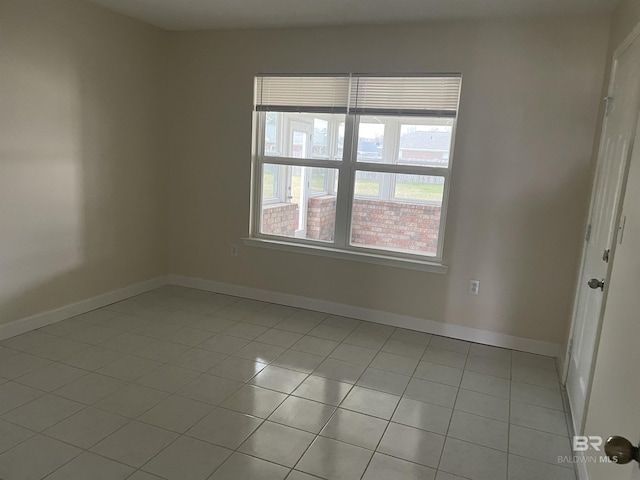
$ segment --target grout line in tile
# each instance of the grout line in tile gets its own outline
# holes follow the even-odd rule
[[[564,468],[568,470],[572,470],[575,471],[575,464],[557,463],[548,462],[546,461],[537,459],[520,454],[510,452],[509,455],[511,455],[532,461],[540,463],[547,465]],[[566,466],[568,465],[573,465],[571,466]]]
[[[374,455],[378,452],[379,447],[398,408],[403,398],[414,375],[417,369],[420,364],[419,360],[414,369],[409,381],[403,390],[395,407],[380,438],[375,447],[374,452],[368,462],[361,476],[361,480],[363,478],[372,460]],[[398,329],[395,329],[394,331],[394,332]],[[429,344],[431,340],[430,338]],[[426,347],[425,350],[426,353]]]
[[[332,416],[324,423],[323,427],[329,422],[337,410],[337,408],[340,408],[343,404],[346,398],[356,385],[357,383],[368,368],[372,368],[371,364],[375,358],[375,355],[372,360],[365,366],[362,372],[355,381],[354,383],[348,383],[350,386],[349,390],[337,407],[335,406],[331,406],[336,408],[336,409]],[[163,320],[156,320],[149,318],[153,314],[146,314],[148,315],[142,314],[142,315],[138,312],[132,314],[132,313],[123,312],[117,311],[118,316],[125,315],[131,315],[140,318],[146,322],[160,322],[178,325],[178,323],[167,322]],[[421,361],[424,361],[424,356],[426,353],[429,345],[433,337],[431,337],[425,346],[425,351],[421,357],[418,361],[416,366],[413,371],[413,372],[409,377],[409,381],[418,377],[415,377],[415,373],[417,368],[420,364]],[[294,315],[296,311],[294,308],[282,316],[282,320],[277,324],[272,326],[266,327],[268,329],[266,331],[273,329],[277,329],[277,325],[278,325]],[[123,428],[130,423],[135,420],[139,421],[141,420],[137,420],[140,416],[145,414],[146,412],[155,407],[158,404],[156,403],[143,412],[135,418],[125,417],[129,421],[120,428]],[[387,342],[391,339],[393,335],[397,330],[397,328],[394,328],[391,334],[387,336],[384,344],[379,348],[375,348],[376,354],[382,351]],[[152,339],[154,341],[165,341],[178,344],[179,345],[183,345],[179,343],[173,341],[168,338],[172,337],[170,335],[166,337],[162,338],[150,337],[146,335],[141,335]],[[285,350],[279,355],[271,362],[265,362],[272,365],[276,360],[289,351],[294,351],[299,352],[298,350],[294,350],[290,347],[280,347]],[[321,355],[325,361],[334,351],[336,347],[337,349],[340,345],[345,344],[345,340],[349,337],[347,335],[342,341],[338,342],[335,348],[330,351],[327,355]],[[141,385],[136,383],[137,379],[130,381],[123,381],[124,385],[120,388],[109,394],[111,395],[122,389],[127,387],[127,386],[132,384],[137,385]],[[403,391],[402,395],[399,396],[400,398],[394,409],[394,411],[391,417],[392,419],[395,413],[402,398],[405,398],[404,395],[405,394],[409,384],[408,382]],[[379,445],[387,430],[391,420],[389,420],[381,437],[381,438],[372,454],[372,458],[374,453],[378,451]],[[258,309],[252,311],[257,312],[264,310],[270,306],[278,305],[276,304],[265,303]],[[182,297],[174,295],[167,295],[164,299],[178,298],[185,301],[189,299],[189,297]],[[312,376],[314,371],[315,373],[315,369],[310,373],[303,372],[299,372],[290,368],[286,367],[280,367],[300,373],[306,373],[305,381],[311,374]],[[201,348],[200,346],[205,340],[195,345],[185,345],[183,346],[189,347],[190,350],[196,348]],[[103,348],[109,348],[99,344],[86,344],[86,348],[90,348],[96,346]],[[114,351],[121,357],[125,355],[133,355],[130,353],[121,352],[116,350],[110,349],[110,350]],[[145,298],[145,302],[139,302],[143,309],[145,306],[150,309],[152,308],[150,303],[147,304]],[[158,363],[166,365],[166,364],[173,365],[172,363],[176,357],[169,360],[160,362]],[[163,310],[170,311],[180,312],[180,309],[170,309],[166,307],[162,306],[157,308],[162,308]],[[212,314],[202,314],[194,312],[187,312],[205,317],[216,316]],[[214,405],[208,404],[211,408],[210,412],[217,408],[227,409],[218,405]],[[243,385],[250,385],[251,380],[256,376],[254,374],[251,379],[241,382]],[[322,324],[330,315],[327,314],[323,319],[316,323],[316,326]],[[175,332],[178,332],[186,328],[193,328],[189,325],[183,325]],[[203,374],[213,375],[207,371],[208,372],[197,371],[200,375],[195,379],[200,378]],[[179,434],[176,440],[183,436],[190,438],[194,437],[190,437],[186,432],[182,434]],[[105,410],[93,405],[82,404],[85,405],[85,410],[89,406],[93,408],[98,408],[96,409]],[[289,398],[293,396],[293,392],[289,394],[285,394],[285,398],[284,398],[283,402]],[[125,331],[120,331],[120,334],[124,333],[129,332],[137,327],[137,325]],[[92,370],[88,370],[83,368],[80,368],[88,373],[96,373],[96,369]],[[470,348],[466,353],[465,363],[465,367],[469,357]],[[235,303],[230,303],[232,305],[241,301],[240,297],[232,297],[235,299]],[[62,363],[62,359],[63,360],[69,356],[66,356],[61,359],[51,362],[54,363]],[[318,432],[314,438],[310,445],[312,445],[317,439],[320,436]],[[303,339],[304,336],[308,336],[316,338],[321,338],[315,336],[307,334],[301,334]],[[357,326],[353,329],[343,329],[353,333],[358,327]],[[460,390],[460,386],[458,385],[456,393],[456,401]],[[262,426],[267,419],[259,419],[261,420],[259,428]],[[305,451],[298,460],[294,466],[295,467],[306,452],[306,449]],[[226,359],[232,356],[235,358],[241,358],[235,356],[236,351],[235,354],[227,355]],[[176,392],[172,392],[174,393],[169,393],[169,395],[174,395],[183,396]],[[209,332],[212,333],[212,337],[220,333],[221,332]],[[60,396],[52,392],[44,392],[42,393],[48,393],[56,396]],[[109,362],[105,365],[108,365],[118,360],[117,358],[111,362]],[[363,324],[372,323],[363,321],[358,326]],[[348,444],[350,443],[344,441],[336,440],[342,443]],[[10,349],[15,351],[16,354],[21,352],[18,350]],[[90,322],[85,322],[89,325],[96,325]],[[216,298],[214,297],[219,295],[217,294],[213,294],[212,298]],[[143,471],[141,467],[135,471]],[[218,310],[225,308],[225,306],[221,306]],[[291,475],[292,470],[291,469],[287,475]],[[69,338],[63,336],[58,338],[64,338],[69,339]],[[441,458],[444,451],[444,447],[441,453]],[[252,342],[257,340],[253,339],[248,341]],[[514,380],[510,377],[509,381],[511,382]],[[381,391],[374,388],[370,390]],[[276,409],[283,403],[281,401]],[[80,449],[84,451],[90,451],[87,449]],[[454,405],[452,410],[455,410],[455,400]],[[239,320],[231,320],[237,323]],[[117,430],[109,434],[113,435]],[[377,418],[372,416],[373,415],[364,414],[372,417]],[[509,393],[509,397],[511,397],[511,390]],[[463,368],[463,371],[466,371],[467,368]],[[18,408],[25,404],[23,404],[15,408]],[[215,445],[210,442],[205,442],[210,444]],[[511,356],[513,357],[513,352],[511,352]],[[188,370],[194,371],[196,370],[189,369]],[[158,454],[164,450],[163,448]],[[70,355],[76,354],[75,352]],[[235,449],[234,452],[239,450]],[[345,345],[351,345],[350,343]],[[185,368],[184,366],[179,368]],[[144,388],[150,388],[149,386]],[[258,387],[260,388],[264,388],[266,387]],[[368,388],[367,386],[362,388]],[[39,389],[35,390],[43,391]],[[322,403],[321,401],[316,403]],[[449,428],[447,427],[447,433]],[[162,430],[170,431],[166,429]],[[444,438],[447,438],[446,434]],[[364,471],[366,473],[366,467]],[[60,440],[55,439],[59,442]],[[538,460],[533,459],[537,462]],[[340,328],[339,326],[335,328]],[[28,353],[27,351],[23,353]],[[350,361],[346,363],[351,363]],[[79,368],[78,366],[74,368]],[[434,383],[439,383],[438,381]],[[268,390],[272,390],[270,389],[266,388]],[[387,391],[383,393],[388,393]],[[509,405],[509,409],[510,407],[512,405]],[[60,421],[67,420],[64,419]],[[158,428],[163,428],[159,427],[155,426]],[[291,428],[296,428],[292,427],[288,426]],[[523,428],[528,428],[527,426]],[[171,433],[176,433],[175,431]],[[549,433],[548,431],[544,433]],[[449,424],[452,421],[450,420]],[[43,434],[41,435],[48,436]],[[50,359],[46,359],[50,361]],[[132,354],[135,355],[135,353]],[[510,414],[509,417],[510,420]],[[249,322],[244,322],[247,323]],[[82,343],[84,342],[79,342]],[[5,347],[8,348],[10,347]],[[140,357],[143,358],[145,357]],[[361,366],[363,365],[358,365]],[[499,378],[501,377],[496,377]],[[18,383],[20,382],[15,382]],[[525,383],[527,382],[522,382]],[[157,389],[152,389],[155,390]],[[166,393],[168,392],[163,392]],[[63,398],[65,397],[60,397]],[[78,402],[81,403],[83,402]],[[112,413],[114,412],[109,412]],[[301,429],[296,429],[299,430]],[[424,429],[419,429],[422,430]],[[106,438],[109,436],[105,437]],[[474,442],[469,442],[472,443]],[[13,448],[16,446],[12,447]],[[258,458],[260,457],[255,457]],[[265,459],[260,459],[263,460]],[[273,463],[275,462],[270,462]],[[544,463],[546,462],[541,462]],[[291,467],[286,467],[289,468]]]
[[[352,392],[360,378],[361,378],[374,360],[376,356],[374,356],[363,370],[356,380],[351,386],[348,391],[343,397],[337,406],[335,406],[335,409],[331,416],[327,420],[307,448],[303,453],[295,464],[292,470],[296,468],[296,467],[302,459],[309,449],[317,440],[321,436],[320,434],[324,428],[331,420],[335,416],[339,409],[346,399],[351,392]],[[343,341],[349,336],[347,336],[329,353],[329,355],[345,342]],[[376,451],[374,450],[368,463],[363,472],[363,476],[371,460]],[[390,419],[387,423],[387,427],[385,427],[385,432],[390,421]],[[347,442],[342,442],[350,445],[352,445]],[[341,441],[336,439],[332,439],[336,441]],[[397,330],[394,328],[393,333]],[[350,384],[347,382],[341,382],[344,383]],[[328,355],[325,359],[330,357]],[[376,350],[379,352],[381,349]],[[384,431],[383,434],[384,437]],[[351,362],[346,362],[349,363]],[[397,409],[397,404],[396,407]],[[394,411],[395,413],[395,408]],[[382,440],[382,435],[381,438]],[[362,448],[364,447],[359,447]]]
[[[458,398],[461,388],[457,388],[455,398],[453,403],[451,415],[448,424],[447,429],[444,435],[444,440],[443,445],[436,468],[436,470],[439,470],[442,459],[445,449],[450,427],[453,419],[453,415],[456,410],[456,406]],[[465,362],[465,366],[466,368],[466,363],[468,359],[468,353]],[[463,375],[465,370],[463,367]],[[462,377],[461,380],[462,383]]]

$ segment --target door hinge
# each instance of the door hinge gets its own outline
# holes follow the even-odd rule
[[[574,340],[572,339],[570,339],[568,344],[567,351],[567,357],[570,358],[571,358],[573,352],[573,348]]]
[[[626,215],[622,215],[620,219],[620,222],[618,228],[618,241],[619,245],[622,245],[623,240],[623,236],[626,222]]]
[[[585,235],[585,242],[589,242],[591,235],[592,226],[590,223],[587,227]]]
[[[608,117],[611,111],[613,103],[614,97],[608,96],[604,98],[605,104],[605,117]]]

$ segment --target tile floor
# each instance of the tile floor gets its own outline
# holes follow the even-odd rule
[[[185,288],[169,286],[0,342],[0,478],[7,480],[153,480],[278,480],[349,479],[378,480],[575,480],[574,469],[555,464],[559,455],[571,455],[562,397],[553,359],[335,316]]]

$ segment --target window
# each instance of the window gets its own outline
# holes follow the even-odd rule
[[[256,76],[255,106],[256,110],[253,211],[251,234],[253,238],[279,240],[310,247],[321,246],[346,252],[382,255],[410,260],[439,261],[442,257],[442,245],[451,168],[451,157],[461,82],[459,75],[387,76],[354,74],[337,76]]]

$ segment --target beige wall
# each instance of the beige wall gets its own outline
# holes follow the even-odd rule
[[[164,70],[164,32],[82,1],[64,0],[0,0],[0,324],[58,307],[166,273],[164,234],[163,158],[161,154],[160,91]]]
[[[636,0],[620,0],[619,4],[612,16],[611,25],[611,29],[609,45],[611,55],[615,50],[627,37],[638,24],[640,21],[640,3]]]
[[[170,202],[168,227],[169,272],[295,294],[556,343],[563,342],[570,317],[589,190],[591,155],[607,49],[609,18],[604,16],[504,22],[444,23],[429,25],[171,33],[169,81],[173,92],[168,101]],[[238,257],[230,257],[230,243],[239,243],[248,231],[253,76],[259,72],[462,72],[464,76],[445,248],[445,261],[451,268],[447,276],[242,246]],[[481,279],[480,296],[470,296],[467,292],[469,279]]]
[[[638,319],[640,304],[636,286],[640,270],[637,251],[640,239],[640,140],[640,128],[636,138],[623,205],[623,215],[627,216],[623,244],[617,248],[611,275],[609,291],[596,360],[589,406],[586,416],[585,435],[597,435],[605,438],[611,435],[622,435],[637,445],[640,440],[640,417],[638,413],[638,398],[640,394],[637,371],[640,364],[640,352],[637,347],[637,340],[640,336],[640,323]],[[610,69],[613,53],[640,22],[640,3],[636,0],[623,0],[613,15],[607,63]],[[588,464],[589,480],[628,480],[640,477],[637,463],[624,466],[600,464]]]
[[[170,272],[317,298],[557,343],[562,342],[569,318],[589,185],[591,152],[606,53],[609,19],[605,17],[556,18],[532,21],[439,23],[434,25],[168,33],[78,0],[0,0],[0,102],[0,324]],[[465,74],[444,259],[451,267],[447,276],[240,246],[240,257],[230,257],[229,246],[248,234],[252,85],[256,72],[343,72],[348,71],[456,71]],[[467,295],[469,278],[481,279],[481,294],[477,297]]]

